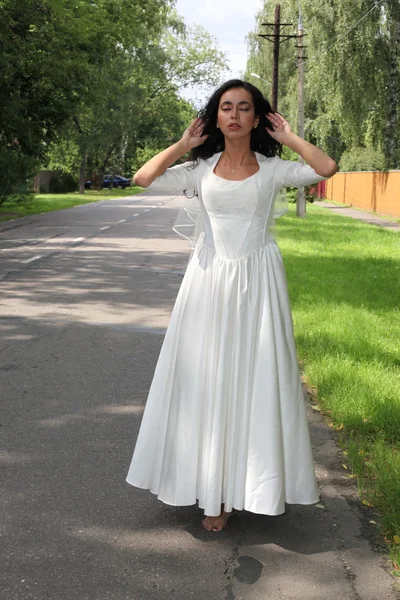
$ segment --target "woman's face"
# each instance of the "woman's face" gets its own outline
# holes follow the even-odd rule
[[[217,118],[217,124],[220,128],[222,133],[227,137],[234,139],[243,137],[249,135],[254,127],[258,125],[259,119],[255,114],[255,110],[253,100],[251,93],[243,88],[232,88],[224,93],[220,99]]]

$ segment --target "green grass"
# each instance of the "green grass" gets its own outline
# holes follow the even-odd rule
[[[27,203],[21,204],[15,203],[12,199],[8,201],[0,206],[0,221],[8,220],[35,214],[70,208],[75,206],[114,198],[130,196],[143,191],[143,188],[137,186],[124,190],[114,190],[110,191],[105,189],[101,191],[87,191],[82,195],[76,192],[65,194],[37,194],[32,196]]]
[[[400,234],[331,213],[320,207],[307,205],[307,217],[303,219],[295,218],[295,208],[291,204],[289,214],[278,222],[278,241],[284,258],[292,307],[298,354],[307,385],[316,387],[316,400],[324,413],[331,419],[334,427],[341,429],[350,467],[357,474],[361,498],[380,510],[382,532],[389,544],[394,563],[400,571],[400,544],[393,543],[400,534]]]

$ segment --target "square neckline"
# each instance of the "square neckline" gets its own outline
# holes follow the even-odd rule
[[[213,163],[211,171],[214,176],[223,181],[233,182],[234,183],[238,183],[246,181],[256,176],[261,170],[261,166],[260,161],[258,157],[257,152],[254,152],[258,165],[258,170],[253,174],[243,179],[239,180],[232,180],[224,178],[216,174],[214,171],[221,157],[222,153],[222,151],[218,153],[217,152],[217,157],[214,163]]]

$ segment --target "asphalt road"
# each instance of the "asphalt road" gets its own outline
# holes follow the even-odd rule
[[[354,486],[344,470],[338,448],[320,416],[308,408],[316,465],[322,495],[320,505],[308,507],[290,506],[284,516],[271,517],[242,513],[217,535],[201,529],[202,512],[195,506],[180,508],[165,506],[148,492],[126,485],[125,479],[149,386],[170,314],[188,258],[188,245],[171,230],[181,201],[152,193],[97,203],[0,224],[0,310],[1,444],[0,539],[1,565],[0,596],[2,600],[305,600],[394,600],[399,597],[389,572],[389,562],[376,534],[373,513],[358,504]]]

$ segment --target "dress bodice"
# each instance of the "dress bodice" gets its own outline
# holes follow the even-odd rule
[[[269,230],[269,225],[272,219],[271,210],[272,190],[260,192],[258,179],[260,171],[241,181],[235,181],[227,180],[218,176],[210,169],[202,181],[202,195],[204,207],[208,217],[205,222],[205,243],[209,246],[213,246],[217,255],[227,259],[238,259],[252,254],[272,239]]]
[[[196,242],[201,235],[202,243],[222,258],[236,260],[253,254],[274,239],[269,232],[275,218],[287,213],[287,201],[285,195],[279,192],[287,186],[299,187],[313,184],[328,178],[316,173],[311,166],[292,161],[284,160],[277,156],[267,157],[257,152],[255,154],[260,168],[255,174],[242,181],[225,180],[214,173],[214,169],[222,153],[218,152],[209,158],[186,162],[169,168],[161,175],[155,179],[147,189],[182,194],[193,199],[180,212],[174,226],[174,231],[190,241],[193,249]],[[189,190],[193,195],[186,195]]]

